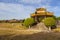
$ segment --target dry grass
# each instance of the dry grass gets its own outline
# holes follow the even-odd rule
[[[26,27],[22,26],[21,23],[0,23],[0,35],[4,35],[11,34],[24,34],[22,35],[26,34],[30,34],[37,33],[39,31],[30,30],[26,30]]]
[[[35,30],[30,31],[29,29],[29,31],[25,30],[20,30],[22,29],[26,29],[23,27],[22,26],[20,23],[0,23],[0,40],[60,40],[60,32],[49,32],[51,33],[46,32],[42,32],[38,33],[38,31],[33,31]],[[57,31],[56,30],[60,31],[60,28],[58,28],[53,30]],[[2,28],[2,29],[1,30],[1,28]],[[4,28],[5,28],[5,29],[4,30]]]
[[[60,28],[59,27],[55,29],[52,30],[55,32],[60,32]]]
[[[0,23],[0,35],[6,35],[15,34],[19,33],[18,29],[19,30],[25,30],[27,28],[23,26],[22,27],[21,23]],[[22,34],[21,31],[20,32]]]
[[[26,29],[26,27],[22,26],[21,23],[0,23],[0,28],[9,28],[20,29]]]

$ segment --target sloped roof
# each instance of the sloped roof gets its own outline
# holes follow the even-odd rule
[[[46,9],[44,8],[37,8],[36,11],[46,11]]]
[[[44,15],[53,16],[53,12],[49,12],[45,10],[47,9],[43,8],[40,8],[36,9],[36,12],[30,15],[33,16],[44,16],[42,15],[46,16]]]
[[[35,14],[36,13],[31,14],[31,16],[43,16],[48,15],[49,16],[53,16],[53,13],[52,12],[48,12],[44,13],[43,12],[39,13]]]

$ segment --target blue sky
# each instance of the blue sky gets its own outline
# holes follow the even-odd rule
[[[35,12],[35,9],[38,8],[43,7],[47,9],[49,11],[54,12],[55,17],[56,16],[60,16],[60,0],[0,0],[0,19],[3,19],[1,20],[6,19],[23,19],[31,16],[29,15],[34,12]]]

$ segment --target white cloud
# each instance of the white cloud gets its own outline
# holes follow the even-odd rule
[[[19,19],[26,18],[30,16],[30,13],[34,12],[35,8],[32,6],[25,6],[21,4],[17,4],[5,3],[0,3],[0,15],[3,15],[0,17],[4,18],[2,17],[7,18],[15,18]]]
[[[42,7],[47,8],[48,11],[56,12],[55,13],[56,16],[58,13],[58,16],[60,12],[60,8],[58,6],[52,7],[54,6],[48,5],[50,4],[52,0],[18,0],[19,3],[21,2],[22,4],[18,4],[6,3],[0,2],[0,19],[3,18],[9,18],[7,19],[11,18],[15,18],[19,19],[26,18],[30,16],[30,13],[34,12],[36,8],[37,8],[40,7],[38,8]],[[29,4],[35,4],[40,5],[36,7],[33,5],[34,6],[30,5],[24,5],[24,3]]]

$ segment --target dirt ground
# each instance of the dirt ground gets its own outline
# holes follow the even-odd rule
[[[60,40],[60,33],[50,32],[51,33],[41,32],[39,33],[37,33],[29,35],[18,35],[12,36],[15,34],[7,35],[0,35],[0,40]]]

